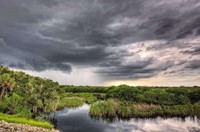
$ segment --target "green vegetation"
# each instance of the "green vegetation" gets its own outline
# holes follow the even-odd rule
[[[48,112],[56,110],[57,107],[59,102],[59,96],[57,90],[59,87],[58,83],[53,82],[53,81],[46,79],[42,79],[38,77],[34,77],[26,74],[22,72],[17,72],[7,69],[9,68],[3,67],[1,65],[0,70],[0,112],[12,114],[18,114],[25,118],[32,116],[33,118],[39,115],[40,112]]]
[[[67,92],[69,93],[60,94],[61,98],[67,98],[65,97],[70,98],[77,98],[81,99],[86,103],[90,104],[97,101],[97,96],[96,98],[97,95],[96,94],[88,93],[77,93]]]
[[[83,91],[79,93],[69,92],[71,90],[66,90],[63,86],[59,86],[59,84],[48,79],[43,79],[38,77],[34,77],[26,74],[22,72],[16,72],[11,70],[6,67],[0,66],[0,112],[12,115],[17,115],[19,118],[34,119],[38,118],[40,115],[40,113],[45,113],[47,114],[52,111],[66,107],[75,107],[83,105],[85,102],[90,104],[97,101],[100,98],[105,98],[105,94],[102,94],[101,90],[105,90],[103,87],[99,88],[97,87],[93,88],[93,92],[98,92],[96,93],[90,93],[86,91],[85,94]],[[87,88],[90,89],[90,87]],[[88,89],[83,89],[86,90]]]
[[[91,116],[95,116],[106,117],[114,117],[116,115],[114,107],[113,107],[111,102],[109,101],[98,101],[100,102],[93,103],[90,108],[90,112]]]
[[[84,100],[82,98],[78,98],[74,97],[75,98],[63,98],[61,99],[58,107],[60,107],[57,109],[61,109],[65,107],[76,107],[80,106],[84,104]]]
[[[64,107],[77,107],[83,105],[85,103],[91,104],[92,103],[97,101],[97,99],[93,94],[89,93],[75,93],[67,92],[69,93],[60,94],[60,98],[61,98],[59,103],[58,105],[58,109],[62,109]]]
[[[83,105],[85,103],[91,104],[90,115],[94,117],[110,118],[117,117],[121,118],[142,117],[169,116],[195,116],[200,117],[200,87],[154,87],[130,86],[124,85],[107,87],[93,86],[80,86],[64,85],[60,86],[58,83],[48,79],[43,79],[38,77],[34,77],[26,74],[22,72],[16,72],[0,65],[0,112],[16,116],[10,116],[10,122],[13,117],[17,116],[17,118],[27,119],[35,119],[39,117],[41,112],[42,113],[48,114],[49,112],[64,108],[65,107],[75,107]]]
[[[0,112],[3,113],[7,113],[5,114],[1,114],[0,116],[0,120],[4,120],[10,122],[26,124],[47,128],[52,128],[52,125],[50,123],[46,122],[35,121],[36,117],[39,116],[39,113],[47,113],[51,111],[55,111],[57,108],[59,103],[60,97],[57,91],[59,87],[58,83],[52,81],[47,79],[43,79],[38,77],[34,77],[26,74],[22,72],[16,72],[2,66],[0,66]],[[7,115],[6,114],[11,114],[9,115],[11,116]],[[33,119],[35,120],[30,120]]]
[[[59,92],[60,91],[62,93],[68,92],[77,93],[106,93],[108,91],[108,87],[96,86],[80,86],[66,85],[61,85],[60,88]]]
[[[167,117],[176,116],[182,117],[189,116],[195,116],[200,117],[199,110],[200,112],[200,88],[198,87],[181,87],[177,88],[157,87],[133,87],[125,85],[121,85],[116,87],[117,86],[110,87],[108,91],[106,93],[106,101],[101,103],[96,103],[92,104],[90,110],[90,114],[91,116],[102,117],[106,117],[112,116],[121,118],[140,117],[150,117],[163,116]],[[98,109],[104,106],[103,103],[110,103],[112,108],[110,108],[111,112],[104,111],[104,109]],[[115,111],[114,113],[112,110],[113,108]],[[111,116],[109,113],[112,112]]]
[[[3,121],[9,122],[23,124],[27,124],[33,126],[41,127],[43,128],[52,129],[53,127],[54,126],[49,123],[50,122],[40,121],[33,120],[31,119],[21,118],[15,115],[9,115],[1,113],[0,114],[0,120],[5,120]]]
[[[127,103],[117,100],[106,100],[108,101],[97,102],[91,105],[90,110],[90,115],[93,117],[114,118],[113,117],[125,118],[123,119],[134,117],[141,118],[158,117],[156,116],[167,117],[174,117],[174,116],[178,117],[195,116],[200,117],[200,113],[199,111],[200,105],[195,104],[195,105],[190,104],[184,105],[177,105],[167,106],[163,106],[152,104],[144,104],[140,103],[138,104],[130,103],[132,102]]]

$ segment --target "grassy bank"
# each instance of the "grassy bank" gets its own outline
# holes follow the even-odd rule
[[[97,101],[97,96],[96,98],[95,94],[91,93],[77,93],[67,92],[65,93],[60,95],[62,99],[63,98],[79,98],[83,100],[84,102],[89,104],[93,103]]]
[[[58,109],[61,109],[65,107],[76,107],[80,106],[84,104],[84,100],[82,98],[72,97],[69,98],[69,97],[65,98],[64,98],[60,100],[58,107]]]
[[[61,97],[59,98],[61,98],[58,105],[58,109],[61,109],[65,107],[77,107],[83,105],[84,103],[88,103],[89,104],[93,103],[97,101],[97,99],[93,94],[89,93],[76,93],[66,92],[68,93],[60,94]]]
[[[117,100],[110,99],[110,100],[93,103],[90,108],[90,112],[89,112],[92,117],[96,117],[111,118],[115,117],[124,118],[130,118],[134,117],[143,118],[155,117],[159,116],[164,117],[174,117],[174,116],[178,117],[195,116],[200,117],[200,111],[199,113],[200,105],[198,104],[194,104],[180,105],[164,106],[152,104],[135,103],[129,102],[125,102]]]
[[[14,115],[11,115],[0,113],[0,120],[5,120],[3,121],[9,122],[21,124],[27,124],[27,125],[40,127],[48,129],[52,129],[53,128],[53,124],[52,126],[49,122],[42,121],[38,121],[31,119],[21,118]]]

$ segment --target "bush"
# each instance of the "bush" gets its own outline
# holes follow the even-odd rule
[[[5,96],[3,99],[2,103],[1,103],[3,111],[7,111],[7,113],[14,114],[20,113],[23,108],[22,102],[23,100],[23,98],[15,93],[11,93],[13,94],[10,96]]]
[[[32,114],[29,109],[25,108],[23,108],[20,112],[16,114],[17,117],[21,117],[25,118],[30,119],[32,118]]]
[[[200,101],[200,89],[194,89],[196,90],[191,90],[189,93],[189,98],[193,104],[194,103]]]
[[[138,99],[138,95],[142,93],[144,93],[142,92],[146,89],[136,87],[132,87],[125,85],[121,85],[117,87],[115,86],[111,87],[108,91],[107,94],[107,98],[117,98],[122,100],[137,101],[135,102],[139,101]]]

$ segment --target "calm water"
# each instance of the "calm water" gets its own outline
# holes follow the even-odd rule
[[[150,119],[132,119],[128,121],[116,121],[113,123],[109,123],[105,121],[101,120],[97,120],[91,119],[89,115],[88,114],[89,109],[89,105],[84,105],[75,109],[70,109],[66,108],[60,111],[56,111],[55,117],[57,120],[57,129],[61,130],[63,132],[200,132],[200,122],[198,119],[189,117],[184,119],[176,118],[172,118],[164,119],[160,118]]]

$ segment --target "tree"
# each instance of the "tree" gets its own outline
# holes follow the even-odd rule
[[[2,100],[3,96],[5,93],[6,92],[12,91],[15,86],[16,83],[15,82],[14,78],[10,78],[12,77],[7,73],[4,73],[4,74],[0,76],[0,100]]]
[[[38,91],[39,95],[37,99],[41,101],[43,108],[42,106],[42,111],[47,112],[49,112],[53,110],[56,110],[58,103],[59,96],[58,95],[57,90],[59,85],[57,84],[59,83],[56,83],[50,80],[39,80],[41,81],[41,85],[40,83],[37,93]]]
[[[23,105],[21,105],[23,100],[23,98],[15,93],[11,93],[13,94],[11,96],[7,96],[7,94],[3,99],[3,103],[2,103],[5,109],[7,109],[8,112],[6,113],[15,114],[16,114],[20,112],[21,109],[22,111]]]

